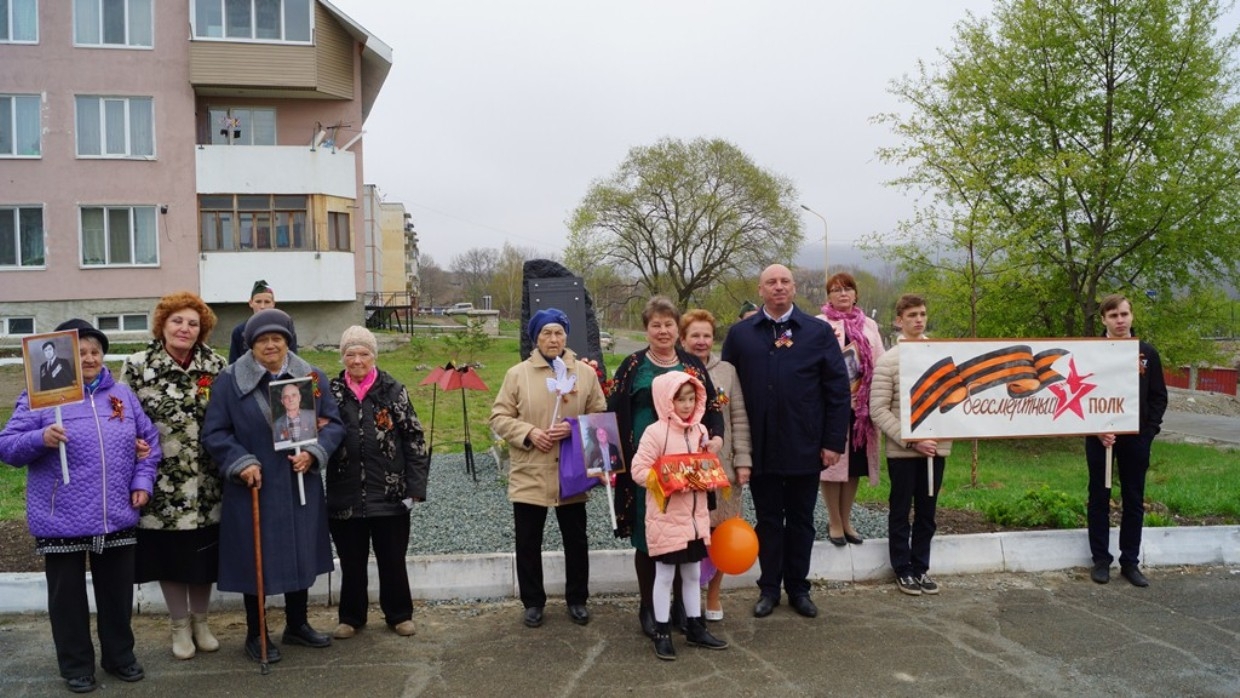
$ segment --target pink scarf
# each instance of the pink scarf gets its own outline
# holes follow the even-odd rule
[[[867,448],[872,428],[869,409],[870,386],[874,363],[872,347],[865,331],[865,315],[856,305],[847,313],[838,311],[829,304],[822,306],[822,313],[830,320],[843,322],[847,337],[855,347],[859,370],[859,385],[853,403],[854,422],[851,449],[860,450]]]
[[[377,367],[372,367],[369,373],[359,382],[355,382],[353,378],[346,372],[345,376],[346,384],[358,399],[359,403],[364,401],[365,396],[377,380]]]

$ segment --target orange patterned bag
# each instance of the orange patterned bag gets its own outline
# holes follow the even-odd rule
[[[725,471],[717,455],[708,452],[694,453],[670,454],[659,457],[650,471],[647,481],[647,487],[654,495],[660,509],[665,510],[667,496],[680,491],[689,490],[695,491],[726,490],[730,485]]]

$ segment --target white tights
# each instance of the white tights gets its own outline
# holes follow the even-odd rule
[[[679,567],[681,578],[681,594],[687,618],[701,617],[700,580],[700,563],[696,562],[677,565],[655,561],[655,578],[653,588],[653,603],[656,622],[664,623],[669,622],[674,578],[677,567]]]

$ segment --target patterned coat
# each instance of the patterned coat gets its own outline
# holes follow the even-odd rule
[[[191,530],[220,523],[221,484],[217,468],[211,462],[200,439],[202,425],[215,378],[227,365],[224,359],[203,343],[196,345],[189,368],[183,368],[164,350],[163,340],[155,339],[144,350],[127,357],[121,379],[134,390],[146,413],[159,429],[163,458],[160,464],[153,497],[142,513],[140,527],[144,529],[169,530]]]
[[[378,369],[378,376],[363,400],[359,401],[347,384],[344,372],[331,381],[331,391],[337,402],[346,431],[341,445],[332,455],[326,472],[327,504],[329,518],[342,519],[409,514],[402,500],[408,498],[423,502],[426,497],[429,462],[423,429],[404,386],[387,372]]]

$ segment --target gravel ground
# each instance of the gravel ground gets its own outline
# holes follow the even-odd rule
[[[499,472],[492,457],[484,451],[474,455],[478,481],[474,482],[466,472],[464,454],[447,454],[434,456],[429,478],[427,502],[414,505],[410,554],[421,555],[504,552],[513,551],[513,528],[511,506],[506,497],[506,481]],[[599,486],[593,491],[588,506],[588,531],[591,549],[629,549],[628,539],[618,539],[613,536],[605,490]],[[866,538],[886,537],[886,514],[854,507],[853,522],[859,533]],[[544,541],[544,550],[563,549],[554,512],[549,512]],[[825,540],[827,527],[825,508],[819,504],[815,511],[816,539]],[[744,517],[752,523],[755,519],[751,501],[746,491],[744,501]]]

